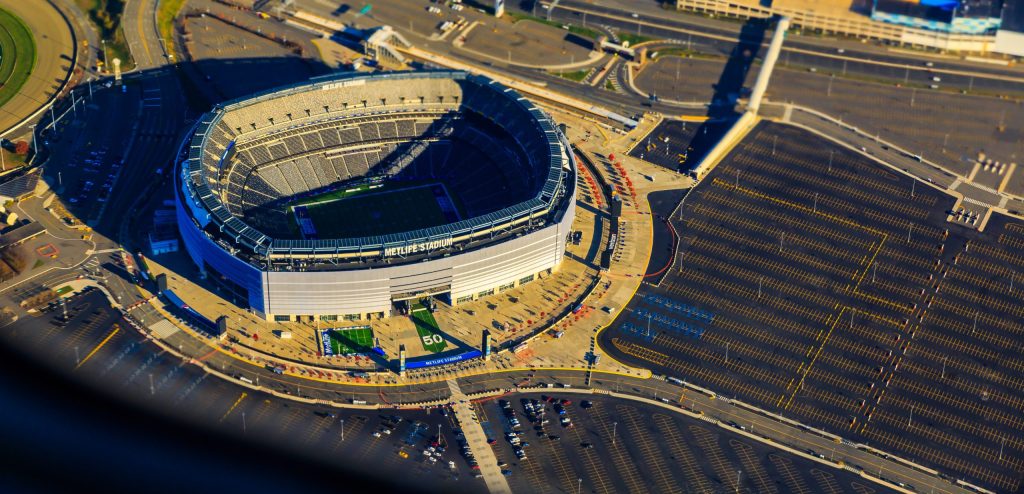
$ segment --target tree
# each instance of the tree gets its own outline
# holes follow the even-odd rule
[[[15,143],[15,153],[19,155],[27,155],[29,149],[29,145],[27,141],[21,140]]]

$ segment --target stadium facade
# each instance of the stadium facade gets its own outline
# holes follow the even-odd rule
[[[514,91],[486,78],[452,70],[369,74],[335,74],[220,104],[204,115],[182,145],[175,176],[178,223],[184,245],[202,275],[216,281],[255,312],[270,320],[355,319],[390,316],[394,302],[432,295],[455,304],[515,287],[558,269],[575,214],[576,164],[566,138],[546,114]],[[444,222],[402,231],[383,230],[373,235],[320,235],[313,223],[303,226],[295,213],[296,198],[309,198],[391,183],[418,183],[436,182],[453,197],[437,200],[442,206],[454,202]],[[379,221],[370,216],[346,220],[360,223]],[[330,219],[329,202],[319,211]]]

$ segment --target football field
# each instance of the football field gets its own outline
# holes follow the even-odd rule
[[[373,330],[368,326],[334,329],[325,329],[321,330],[321,342],[324,356],[343,356],[359,354],[366,354],[371,352],[373,347]]]
[[[446,348],[447,344],[440,332],[437,322],[432,313],[425,309],[413,311],[410,316],[416,327],[417,333],[425,350],[432,353],[437,353],[442,351]]]
[[[371,236],[400,232],[441,225],[458,219],[457,213],[445,206],[453,203],[440,183],[393,189],[387,188],[363,190],[345,193],[334,192],[293,206],[293,212],[302,213],[293,215],[293,222],[310,222],[314,228],[303,227],[302,230],[307,238],[337,238]]]

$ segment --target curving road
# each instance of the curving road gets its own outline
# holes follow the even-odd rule
[[[76,52],[75,40],[71,27],[54,5],[46,1],[0,0],[0,7],[17,15],[35,35],[36,53],[36,62],[29,78],[17,94],[0,109],[0,136],[10,138],[20,128],[24,121],[49,104],[52,99],[61,91],[72,70],[72,62]]]

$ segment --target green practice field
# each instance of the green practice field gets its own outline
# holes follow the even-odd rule
[[[16,16],[5,10],[0,9],[0,107],[15,96],[28,79],[36,61],[36,48],[32,34],[28,27]]]
[[[331,238],[372,236],[412,230],[445,224],[447,219],[432,190],[432,185],[422,185],[409,188],[383,188],[351,192],[337,191],[303,202],[309,217],[315,227],[317,238]],[[299,203],[292,208],[304,205]]]
[[[322,330],[322,337],[324,341],[324,356],[341,356],[359,354],[366,354],[371,352],[373,347],[373,330],[369,327],[356,327],[358,328],[340,329],[332,329]]]
[[[437,322],[432,313],[425,309],[416,311],[415,308],[410,316],[416,327],[418,335],[425,350],[432,353],[437,353],[442,351],[446,348],[447,344],[440,332]]]

